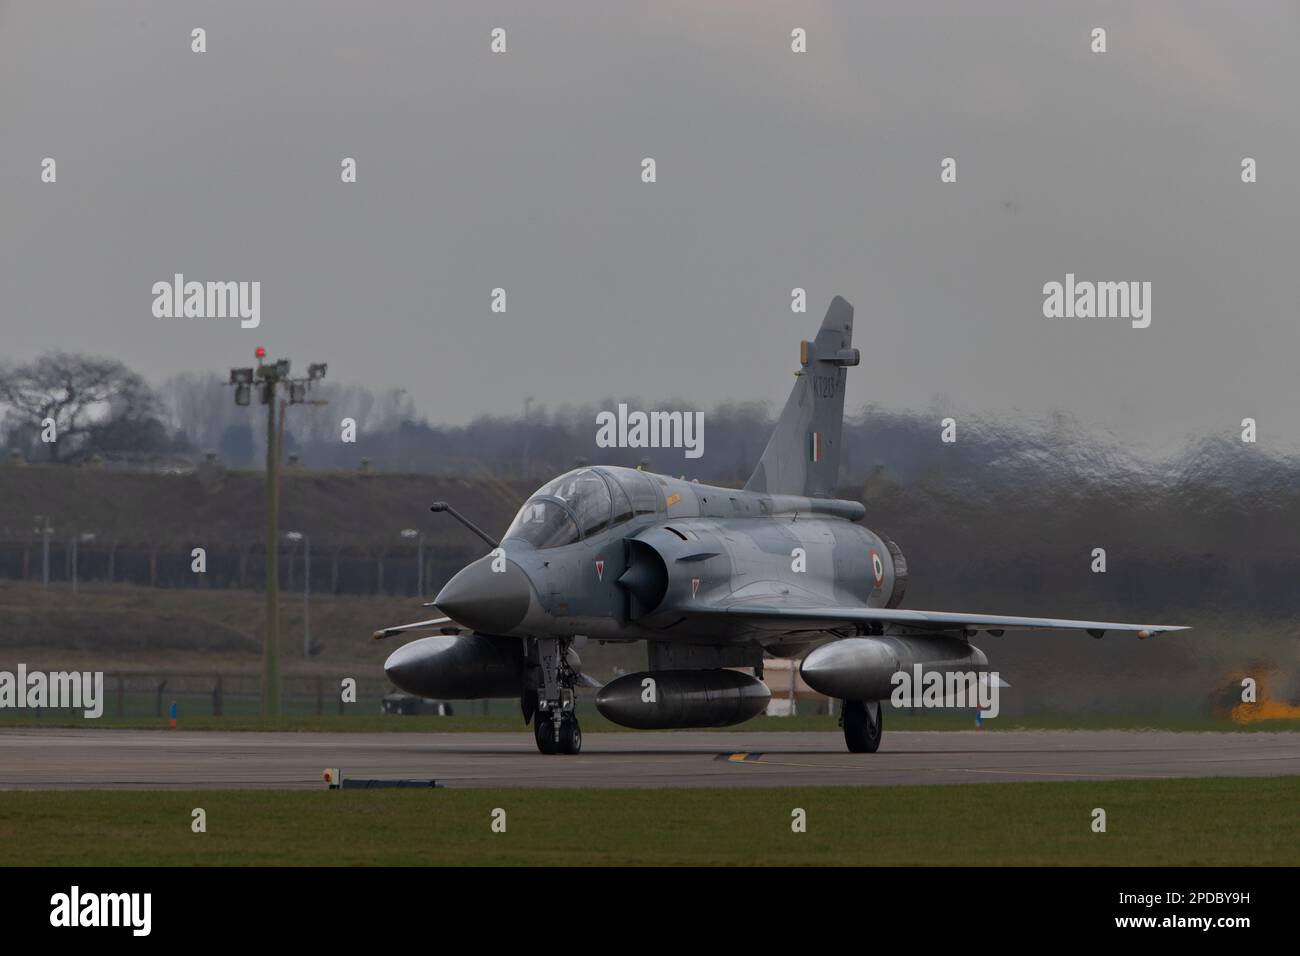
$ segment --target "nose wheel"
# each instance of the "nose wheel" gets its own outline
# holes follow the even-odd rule
[[[538,750],[543,754],[552,755],[558,753],[558,742],[555,736],[553,724],[548,715],[543,712],[538,712],[534,721],[535,740]]]
[[[560,753],[571,755],[579,753],[582,745],[582,733],[575,715],[569,714],[562,721],[560,733],[559,748]]]
[[[847,747],[850,753],[873,753],[878,750],[883,732],[883,710],[879,701],[868,702],[849,700],[843,700],[841,722]]]
[[[572,712],[563,713],[557,726],[550,713],[539,710],[534,720],[535,739],[539,752],[550,755],[559,754],[573,755],[581,752],[582,740],[582,733],[576,717]]]

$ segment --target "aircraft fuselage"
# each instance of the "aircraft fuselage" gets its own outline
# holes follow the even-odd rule
[[[657,511],[638,515],[558,547],[538,548],[524,540],[507,536],[498,551],[472,564],[449,582],[436,603],[461,624],[499,635],[580,634],[600,640],[719,641],[752,639],[756,633],[740,620],[687,621],[684,612],[699,604],[721,605],[744,602],[886,606],[898,579],[894,559],[887,541],[859,523],[865,512],[859,502],[757,493],[638,472],[657,489]],[[477,603],[457,611],[459,589],[495,588],[514,571],[529,588],[528,602],[498,603],[487,615],[476,615]],[[593,468],[613,484],[629,469]]]

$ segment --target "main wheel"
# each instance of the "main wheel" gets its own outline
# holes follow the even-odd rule
[[[582,744],[582,734],[576,716],[571,714],[566,714],[560,730],[559,752],[568,755],[576,754],[580,752]]]
[[[873,753],[878,750],[883,731],[883,710],[880,703],[849,700],[844,700],[842,708],[844,736],[848,751],[854,753]]]
[[[543,754],[552,755],[557,753],[557,745],[555,740],[553,723],[551,719],[549,711],[538,710],[534,717],[534,725],[535,739],[538,750]]]

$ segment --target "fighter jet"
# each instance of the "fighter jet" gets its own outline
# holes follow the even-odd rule
[[[453,576],[431,603],[445,616],[376,631],[375,638],[420,631],[440,632],[400,646],[386,661],[384,671],[397,688],[426,698],[518,698],[542,754],[578,754],[583,740],[574,705],[578,685],[597,686],[596,707],[605,717],[627,727],[646,729],[728,726],[763,712],[771,695],[760,678],[765,657],[801,658],[800,673],[810,687],[840,701],[840,720],[849,752],[876,752],[883,733],[883,707],[899,671],[987,672],[987,657],[971,640],[980,630],[997,636],[1009,629],[1135,632],[1139,639],[1183,627],[909,609],[902,607],[909,573],[903,552],[894,541],[864,526],[864,504],[836,497],[847,368],[859,365],[861,353],[851,345],[854,308],[836,296],[814,338],[800,343],[795,385],[752,476],[742,489],[714,486],[622,467],[582,467],[551,480],[525,502],[499,543],[444,502],[433,505],[468,525],[491,550]],[[601,685],[583,673],[577,649],[583,638],[608,642],[647,642],[647,669]]]

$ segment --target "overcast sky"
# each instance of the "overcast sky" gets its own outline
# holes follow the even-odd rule
[[[1262,445],[1299,446],[1297,228],[1300,224],[1300,9],[1294,2],[980,3],[525,2],[19,2],[0,3],[0,282],[4,355],[22,360],[54,347],[117,356],[157,383],[170,374],[248,363],[257,344],[297,362],[329,361],[331,379],[407,387],[420,411],[436,423],[520,412],[526,395],[549,406],[626,394],[709,406],[729,398],[780,403],[790,388],[799,339],[810,336],[835,293],[855,304],[863,366],[850,374],[849,408],[869,402],[957,415],[1074,413],[1082,423],[1158,447],[1200,430],[1236,434],[1243,416],[1259,419]],[[243,331],[235,319],[155,319],[151,286],[179,271],[189,279],[261,281],[261,328]],[[1152,282],[1152,325],[1141,330],[1122,320],[1044,318],[1042,286],[1070,272],[1085,280]],[[808,289],[809,315],[790,313],[792,287]],[[489,53],[489,31],[506,28],[508,53]],[[340,183],[340,160],[356,157],[359,182]],[[507,314],[488,311],[494,286],[508,290]],[[940,160],[955,157],[959,181],[940,184]],[[792,28],[808,30],[808,54],[790,52]],[[1107,28],[1107,53],[1090,52],[1091,28]],[[1240,161],[1258,160],[1259,183],[1242,184]],[[207,53],[190,53],[192,27],[207,29]],[[45,156],[57,159],[57,184],[39,181]],[[658,183],[639,181],[645,156],[656,158]]]

